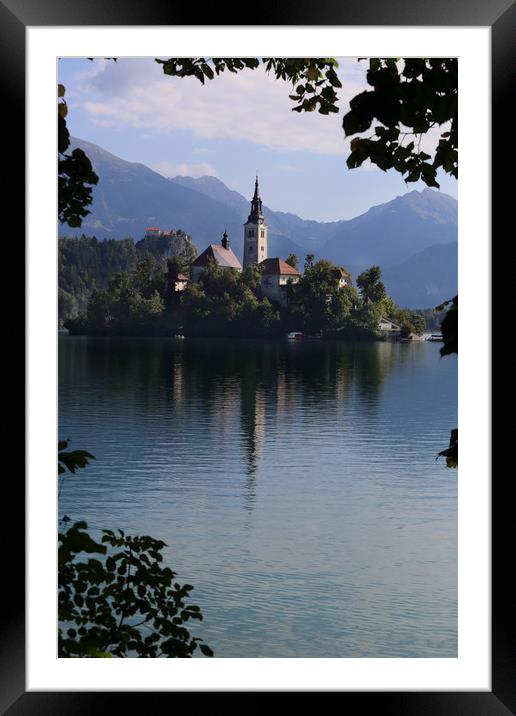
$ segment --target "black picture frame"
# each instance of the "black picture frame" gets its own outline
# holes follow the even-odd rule
[[[352,0],[286,1],[265,7],[254,3],[236,17],[230,6],[214,4],[202,10],[202,23],[198,22],[200,9],[193,5],[179,7],[157,0],[88,0],[0,0],[0,49],[5,116],[9,119],[6,132],[7,143],[13,150],[12,171],[4,167],[4,177],[9,174],[5,237],[19,238],[21,219],[25,214],[24,197],[25,95],[25,28],[31,26],[133,25],[287,25],[490,26],[492,35],[492,217],[492,235],[500,234],[514,202],[511,183],[500,180],[504,167],[510,160],[510,123],[504,111],[514,91],[516,8],[512,0],[433,0],[393,0],[389,2]],[[493,467],[492,501],[492,690],[488,692],[340,692],[341,706],[353,713],[371,709],[374,713],[404,716],[410,714],[434,715],[501,716],[516,712],[516,667],[514,634],[514,589],[511,578],[515,562],[504,552],[513,543],[514,526],[509,495],[512,480],[510,469],[497,475]],[[120,699],[130,696],[132,707],[145,704],[146,709],[158,708],[158,702],[177,698],[177,693],[65,692],[25,692],[25,618],[24,567],[20,559],[24,519],[24,486],[16,467],[9,470],[9,511],[17,515],[17,542],[4,548],[5,570],[3,624],[0,646],[0,711],[11,716],[30,714],[93,714],[117,708]],[[502,299],[493,302],[493,332]],[[502,438],[496,435],[496,446],[501,450]],[[17,249],[16,266],[21,261]]]

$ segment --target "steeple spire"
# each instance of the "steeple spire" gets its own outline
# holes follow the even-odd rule
[[[253,198],[251,201],[251,211],[248,218],[248,222],[256,223],[262,223],[264,219],[262,207],[262,202],[259,191],[259,186],[258,175],[256,175],[255,188]]]
[[[229,238],[227,233],[227,229],[225,229],[222,240],[221,241],[223,248],[228,249],[229,247]]]

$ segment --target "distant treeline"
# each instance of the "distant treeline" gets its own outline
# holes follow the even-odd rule
[[[148,256],[155,258],[164,269],[168,256],[178,256],[186,268],[195,257],[197,252],[190,236],[178,229],[174,235],[147,237],[136,243],[130,238],[119,240],[111,239],[99,240],[95,237],[82,236],[61,238],[58,242],[58,316],[61,321],[75,317],[87,310],[87,305],[93,291],[106,289],[114,275],[120,272],[127,273],[133,271],[138,261]]]
[[[412,313],[423,317],[425,324],[425,330],[428,332],[441,332],[441,324],[447,312],[447,308],[437,312],[434,308],[429,308],[427,309],[421,309],[413,310]]]

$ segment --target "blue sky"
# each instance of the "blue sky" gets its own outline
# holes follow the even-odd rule
[[[249,198],[253,193],[255,172],[259,174],[263,201],[270,208],[294,213],[306,219],[327,220],[347,219],[358,215],[373,205],[385,202],[408,191],[426,188],[422,183],[407,185],[396,171],[383,172],[370,165],[349,171],[345,162],[349,152],[349,140],[345,140],[341,124],[350,98],[367,87],[365,79],[366,63],[347,58],[339,58],[339,74],[344,87],[339,91],[340,114],[325,116],[315,113],[292,113],[291,85],[266,74],[262,68],[233,75],[227,73],[202,86],[196,78],[179,79],[166,76],[152,57],[116,61],[76,59],[61,59],[58,63],[59,82],[65,85],[69,113],[67,119],[70,134],[95,143],[125,160],[143,163],[166,176],[217,176],[229,187]],[[438,177],[443,192],[457,197],[457,181],[441,173]],[[421,148],[431,149],[435,145],[437,133],[424,138]]]

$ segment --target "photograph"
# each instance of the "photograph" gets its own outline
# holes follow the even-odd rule
[[[495,469],[500,433],[492,431],[494,340],[501,304],[493,311],[495,235],[506,229],[513,185],[501,178],[510,161],[507,105],[513,91],[515,5],[513,0],[493,0],[489,5],[406,3],[289,4],[253,9],[247,19],[221,8],[168,7],[155,0],[122,3],[0,0],[0,48],[11,123],[7,143],[18,151],[5,187],[5,223],[10,236],[25,232],[26,480],[10,479],[7,505],[23,534],[4,551],[12,589],[0,641],[0,713],[10,716],[104,713],[141,697],[151,709],[166,708],[183,692],[338,692],[348,710],[398,716],[509,716],[516,711],[512,622],[510,481]]]
[[[458,187],[459,57],[275,57],[61,56],[57,59],[56,116],[58,201],[56,313],[58,380],[57,658],[340,659],[458,659]]]

